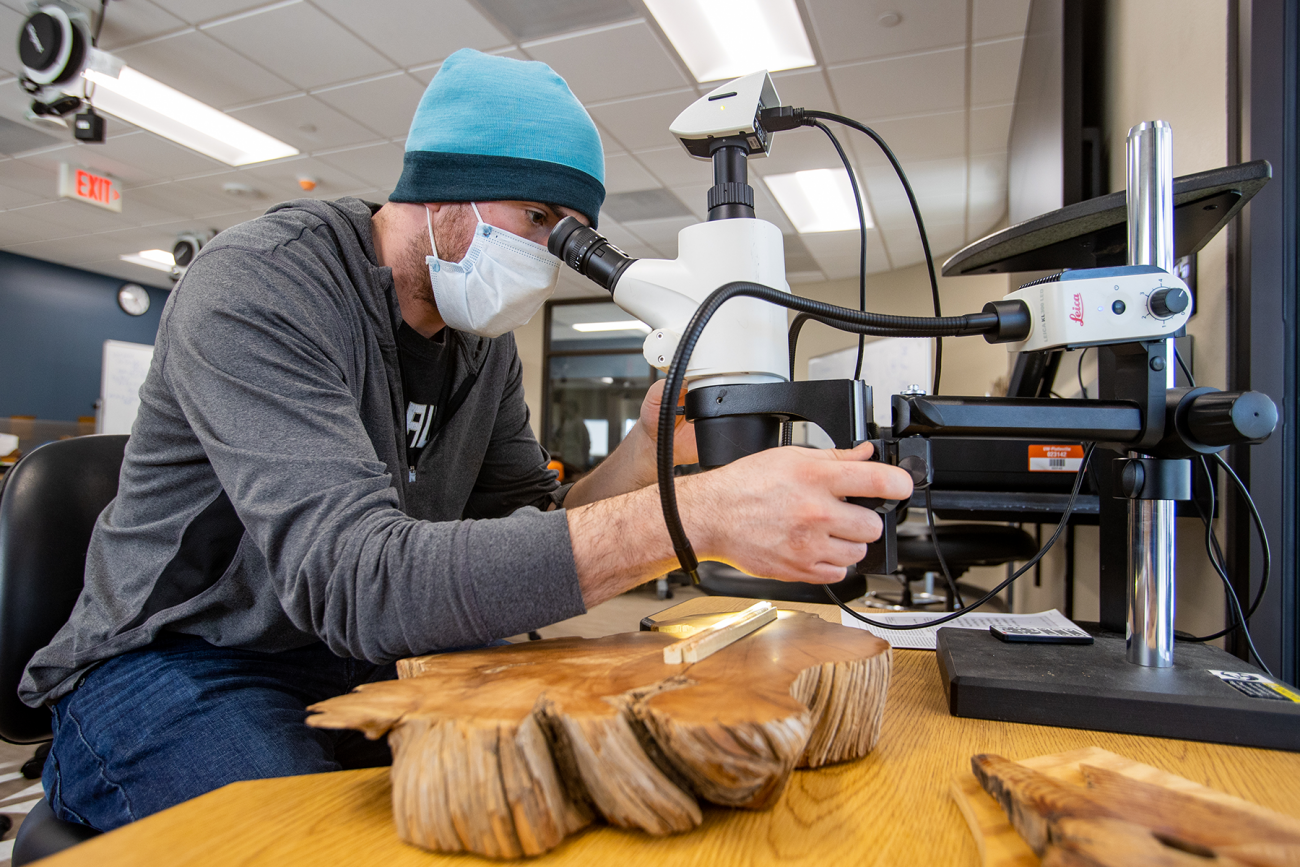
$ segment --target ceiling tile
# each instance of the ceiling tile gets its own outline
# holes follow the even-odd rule
[[[363,3],[356,0],[313,0],[316,5],[400,66],[406,67],[441,60],[463,47],[487,50],[504,46],[511,41],[465,0],[367,0]]]
[[[662,257],[671,259],[677,257],[677,235],[684,227],[701,222],[692,216],[645,221],[629,222],[624,224],[627,229],[644,242],[657,250]]]
[[[397,74],[360,83],[314,92],[314,96],[379,134],[388,137],[405,137],[409,130],[411,121],[425,88],[419,81],[404,73]]]
[[[427,86],[435,76],[441,66],[441,62],[431,65],[409,69],[408,72],[410,74],[423,84]],[[516,59],[529,59],[524,56]]]
[[[757,218],[766,220],[774,224],[786,235],[793,235],[796,231],[779,205],[762,182],[753,183],[755,203],[755,213]]]
[[[695,101],[697,94],[692,90],[677,90],[672,92],[587,106],[588,111],[597,122],[603,126],[624,149],[634,152],[647,149],[673,146],[680,150],[681,146],[668,130],[678,115]]]
[[[340,169],[349,174],[377,187],[391,189],[395,186],[403,167],[404,148],[400,145],[388,143],[374,145],[317,155],[321,162]]]
[[[199,100],[220,109],[289,94],[297,90],[294,86],[202,32],[193,30],[118,52],[117,54],[130,66]]]
[[[301,88],[311,88],[377,74],[394,68],[392,63],[321,11],[305,2],[272,8],[265,12],[237,18],[205,28],[205,32],[247,57],[254,58],[280,76]]]
[[[828,279],[844,279],[857,276],[860,269],[860,233],[856,231],[809,233],[798,236]],[[882,246],[878,231],[868,229],[867,248],[867,271],[872,272],[889,269],[889,261]]]
[[[0,44],[0,69],[14,76],[22,70],[22,64],[18,56],[16,45],[19,32],[26,16],[20,12],[7,6],[0,5],[0,34],[5,34],[5,39]]]
[[[629,225],[636,221],[647,221],[668,218],[687,218],[692,212],[669,190],[657,187],[649,189],[607,194],[601,210],[625,225]]]
[[[612,219],[602,215],[599,228],[601,234],[630,256],[637,258],[653,258],[658,257],[659,253]]]
[[[947,50],[831,68],[828,72],[833,90],[842,113],[861,122],[870,123],[881,118],[963,109],[965,102],[965,48]]]
[[[43,206],[35,206],[0,212],[0,244],[6,249],[15,245],[40,241],[61,237],[67,234],[62,228],[39,218],[35,209]]]
[[[712,184],[712,162],[691,157],[679,143],[667,147],[636,151],[635,156],[645,166],[664,184],[671,187],[699,184]]]
[[[342,147],[376,141],[377,134],[364,127],[312,96],[302,95],[229,112],[231,115],[306,152],[321,149]]]
[[[545,62],[564,78],[583,103],[615,99],[683,87],[689,83],[668,53],[660,44],[646,22],[639,20],[628,24],[616,25],[575,35],[525,44],[524,49],[533,58]]]
[[[178,219],[196,219],[243,209],[254,203],[271,204],[273,200],[266,192],[247,198],[223,192],[222,185],[229,181],[243,182],[234,171],[198,178],[124,190],[124,196],[131,201],[140,200],[162,210],[170,212]]]
[[[676,197],[701,221],[707,220],[708,213],[707,194],[712,185],[710,182],[701,184],[678,186],[671,188]],[[757,197],[757,187],[755,193]]]
[[[1026,30],[1030,0],[974,0],[973,23],[973,39],[980,40],[1015,35],[1023,35]]]
[[[221,19],[259,7],[267,6],[279,0],[205,0],[160,0],[172,14],[191,24],[200,24]]]
[[[966,39],[966,0],[926,0],[919,2],[900,3],[896,0],[805,0],[823,57],[828,64],[898,54],[963,43]],[[890,12],[901,13],[901,19],[895,26],[883,26],[880,17]]]
[[[995,153],[1005,151],[1008,146],[1013,110],[1013,105],[1003,105],[990,107],[972,109],[970,125],[971,131],[971,154]]]
[[[98,47],[111,52],[118,48],[184,28],[187,23],[149,0],[130,0],[130,2],[108,3]],[[98,13],[97,9],[91,16],[92,26]]]
[[[964,157],[966,152],[966,111],[957,111],[875,122],[870,126],[883,138],[905,169],[913,162],[945,158]],[[858,159],[863,165],[887,165],[887,158],[874,141],[864,135],[853,133],[851,140]]]
[[[811,128],[801,128],[778,135],[773,142],[770,153],[765,157],[751,160],[749,164],[752,172],[764,176],[813,169],[842,167],[843,163],[827,137],[818,130]],[[835,130],[842,143],[846,138],[842,130]]]
[[[607,156],[605,162],[605,186],[607,193],[613,194],[656,187],[661,184],[633,156],[623,155]]]
[[[130,171],[118,169],[121,179],[133,183],[217,171],[227,168],[225,164],[151,133],[142,131],[112,138],[103,144],[78,144],[74,149],[75,158],[95,168],[99,161],[107,159],[129,167]]]
[[[20,159],[0,160],[0,184],[45,199],[52,200],[57,194],[57,160],[53,165],[41,163],[30,163]]]
[[[10,214],[21,213],[56,228],[46,238],[53,239],[122,228],[137,224],[124,212],[119,214],[89,204],[64,199],[5,213]]]
[[[914,163],[905,167],[927,227],[931,222],[940,223],[962,218],[966,196],[966,162],[963,158]],[[886,228],[900,227],[915,234],[916,230],[912,211],[896,175],[890,167],[867,167],[863,172],[877,225]]]
[[[1012,102],[1015,97],[1024,38],[1014,38],[999,41],[977,44],[973,47],[972,70],[971,103],[977,105]]]
[[[312,157],[298,157],[240,169],[233,179],[249,184],[265,193],[273,202],[301,198],[332,199],[374,186],[334,166]],[[300,177],[309,177],[318,185],[310,191],[303,190],[299,184]]]
[[[507,30],[515,40],[529,40],[596,27],[636,17],[636,11],[629,0],[551,0],[540,4],[533,0],[478,0],[481,7]]]
[[[828,111],[835,111],[836,107],[823,71],[819,69],[775,73],[771,76],[779,97],[781,104]]]
[[[40,195],[27,191],[0,185],[0,211],[36,203],[48,198],[50,191],[46,191],[46,195]]]

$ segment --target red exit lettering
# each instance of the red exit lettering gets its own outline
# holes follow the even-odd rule
[[[96,176],[83,170],[77,170],[75,179],[77,196],[94,200],[99,202],[108,203],[110,199],[111,181],[107,178]]]

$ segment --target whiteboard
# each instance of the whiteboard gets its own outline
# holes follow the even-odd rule
[[[892,424],[891,396],[918,385],[928,393],[932,376],[931,341],[926,339],[902,338],[885,338],[865,343],[861,377],[873,390],[874,421],[879,425],[888,426]],[[808,364],[808,379],[850,379],[854,377],[857,349],[855,345],[842,350],[810,358]],[[830,438],[814,425],[807,425],[807,444],[821,448],[833,447]]]
[[[140,405],[139,393],[150,367],[154,349],[152,345],[106,340],[103,345],[100,400],[96,417],[96,432],[103,434],[130,434]]]

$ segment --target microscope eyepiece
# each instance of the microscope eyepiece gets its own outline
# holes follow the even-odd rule
[[[636,260],[617,248],[595,230],[582,224],[579,220],[570,216],[563,219],[556,225],[549,236],[547,244],[548,250],[570,267],[612,293],[621,274]]]

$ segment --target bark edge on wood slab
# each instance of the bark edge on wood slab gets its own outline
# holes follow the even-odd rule
[[[662,835],[689,831],[703,821],[699,800],[730,807],[765,810],[779,799],[793,770],[861,758],[876,746],[892,667],[889,644],[867,633],[832,624],[805,613],[782,611],[778,620],[695,664],[665,665],[662,650],[675,636],[646,632],[587,639],[557,639],[401,660],[398,680],[363,685],[355,692],[313,705],[309,725],[358,729],[373,739],[387,733],[393,750],[393,810],[401,839],[426,849],[507,858],[542,854],[598,817],[614,825]]]

